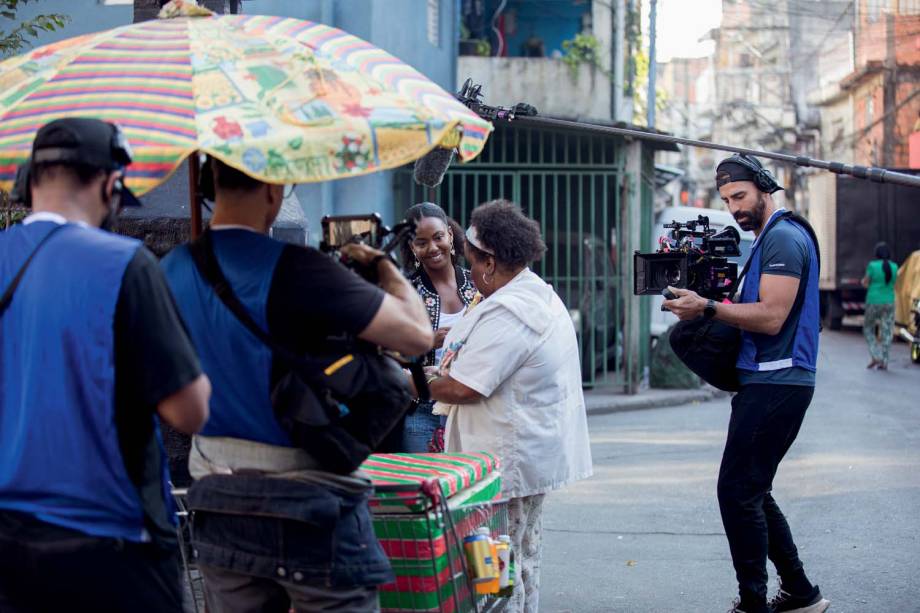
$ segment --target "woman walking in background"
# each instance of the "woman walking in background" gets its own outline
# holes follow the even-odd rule
[[[457,254],[462,253],[464,248],[463,231],[457,223],[448,217],[441,207],[434,203],[422,202],[407,209],[406,219],[416,222],[416,231],[412,241],[403,246],[404,261],[415,269],[410,279],[423,300],[435,333],[434,349],[424,358],[423,366],[430,367],[438,364],[443,352],[443,341],[448,331],[463,314],[465,308],[473,299],[476,293],[469,270],[462,268],[457,262]],[[403,432],[403,452],[422,453],[428,451],[443,451],[443,438],[440,417],[432,414],[433,402],[420,402],[414,413],[407,415]]]
[[[863,331],[868,344],[871,360],[867,368],[887,369],[894,322],[894,289],[898,266],[890,260],[890,250],[885,242],[876,244],[875,254],[876,258],[868,264],[865,276],[862,280],[862,285],[867,288],[865,314]]]

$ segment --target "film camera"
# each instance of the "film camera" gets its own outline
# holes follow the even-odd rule
[[[737,263],[730,262],[728,258],[740,256],[740,233],[730,225],[719,231],[710,228],[708,217],[700,215],[697,219],[682,223],[676,221],[662,226],[671,232],[660,238],[658,251],[654,253],[634,252],[634,295],[661,294],[669,286],[689,289],[706,298],[720,299],[725,297],[738,275]]]
[[[338,259],[370,281],[376,282],[376,270],[364,269],[341,254],[341,250],[345,245],[354,243],[365,244],[381,251],[389,257],[405,240],[410,240],[415,231],[415,222],[406,220],[398,223],[391,229],[384,225],[379,214],[369,214],[338,216],[326,216],[321,220],[322,232],[322,239],[320,243],[320,250]]]

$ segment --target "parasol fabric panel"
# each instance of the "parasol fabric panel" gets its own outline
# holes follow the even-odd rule
[[[207,152],[254,177],[277,184],[323,181],[361,175],[407,164],[439,145],[458,148],[462,161],[470,160],[481,152],[492,127],[419,72],[384,51],[341,30],[308,21],[268,16],[225,15],[202,17],[180,17],[143,22],[61,41],[0,62],[0,189],[10,189],[18,165],[27,158],[36,130],[51,120],[68,116],[90,116],[118,123],[126,133],[137,160],[128,168],[128,185],[141,195],[162,182],[195,150]]]

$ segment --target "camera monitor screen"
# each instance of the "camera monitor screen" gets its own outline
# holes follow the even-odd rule
[[[660,253],[644,254],[636,252],[634,256],[635,283],[634,288],[634,295],[660,294],[662,290],[669,286],[685,289],[688,285],[688,259],[685,253]]]
[[[333,217],[327,216],[322,219],[323,241],[328,248],[337,249],[351,242],[359,242],[372,245],[378,244],[381,230],[381,219],[376,213],[367,215],[341,216]]]

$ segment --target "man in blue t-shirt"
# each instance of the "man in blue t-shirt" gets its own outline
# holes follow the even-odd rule
[[[737,364],[741,388],[732,401],[732,413],[718,481],[719,505],[737,576],[740,597],[731,611],[738,613],[822,613],[830,604],[806,576],[785,518],[770,492],[779,463],[797,435],[814,392],[819,327],[818,304],[818,250],[808,231],[776,205],[771,194],[782,189],[756,158],[734,154],[717,166],[716,183],[723,201],[743,230],[754,232],[757,237],[752,248],[749,272],[744,280],[739,303],[729,304],[708,300],[689,290],[670,288],[679,297],[663,303],[682,320],[708,316],[742,330],[742,344]],[[768,604],[766,558],[774,563],[781,581],[779,592]]]

